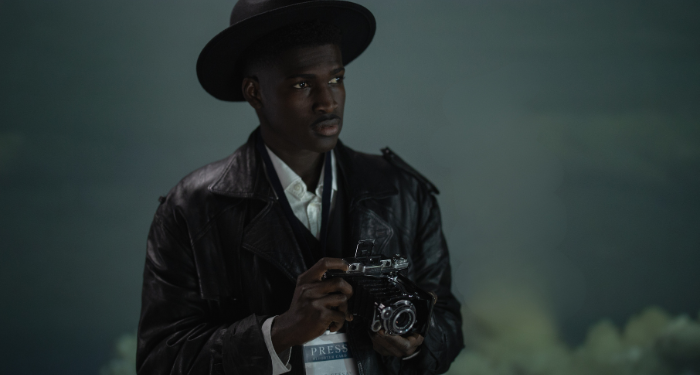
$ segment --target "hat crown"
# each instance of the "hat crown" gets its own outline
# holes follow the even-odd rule
[[[230,25],[233,25],[239,22],[254,16],[279,8],[300,3],[309,2],[309,0],[240,0],[235,4],[230,17]]]
[[[371,42],[376,30],[375,18],[368,9],[358,4],[345,0],[240,0],[234,5],[230,20],[230,26],[222,31],[209,41],[200,54],[196,69],[198,78],[203,88],[214,97],[227,101],[245,101],[241,89],[243,76],[237,66],[238,61],[255,41],[279,29],[296,23],[320,20],[337,26],[342,32],[341,52],[344,64],[348,64],[360,55]]]

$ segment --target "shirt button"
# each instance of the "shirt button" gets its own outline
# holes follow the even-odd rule
[[[295,184],[294,188],[293,188],[295,192],[299,192],[303,189],[302,188],[298,183],[296,184]]]

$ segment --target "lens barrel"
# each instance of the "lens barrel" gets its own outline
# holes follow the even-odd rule
[[[400,300],[387,307],[386,307],[381,311],[382,325],[384,329],[388,334],[401,335],[409,332],[416,322],[417,315],[415,307],[412,302],[405,300]]]

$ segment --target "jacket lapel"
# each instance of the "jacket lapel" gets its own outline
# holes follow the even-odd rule
[[[268,204],[245,228],[241,246],[245,249],[252,252],[273,264],[283,272],[291,281],[296,282],[297,277],[307,270],[302,254],[291,227],[283,213],[279,204],[275,201]]]
[[[251,212],[254,216],[244,228],[241,247],[261,257],[274,265],[294,282],[299,275],[307,270],[302,252],[297,243],[291,226],[287,221],[267,178],[262,160],[256,151],[255,144],[258,131],[256,130],[250,136],[247,143],[242,146],[232,155],[226,168],[208,189],[213,193],[236,198],[258,199],[267,203],[263,209],[255,213]],[[361,155],[346,147],[339,141],[335,149],[338,166],[343,176],[343,185],[339,188],[344,188],[349,202],[348,223],[352,225],[351,238],[355,243],[361,239],[375,239],[376,251],[381,252],[387,245],[393,234],[393,229],[382,217],[368,207],[359,205],[363,200],[384,198],[398,194],[398,189],[389,182],[397,180],[390,177],[395,172],[381,156]]]
[[[385,198],[398,194],[398,189],[390,182],[398,180],[392,176],[397,172],[380,156],[360,154],[344,146],[339,140],[335,149],[339,168],[344,177],[343,186],[348,193],[350,203],[349,208],[350,221],[352,225],[351,237],[354,242],[365,239],[375,239],[375,252],[380,253],[385,249],[393,235],[393,230],[390,224],[369,207],[372,205],[363,205],[362,202]]]
[[[391,226],[375,212],[365,207],[359,207],[352,211],[353,233],[352,237],[355,244],[358,240],[371,239],[375,239],[375,245],[373,251],[375,255],[383,252],[393,235],[393,230]]]
[[[382,156],[362,154],[354,151],[347,147],[339,140],[335,149],[339,168],[344,177],[343,185],[346,189],[350,203],[350,209],[356,208],[360,201],[367,199],[378,199],[387,197],[398,194],[398,189],[390,182],[398,180],[392,177],[396,172],[391,166]]]
[[[250,251],[271,263],[292,280],[296,282],[296,277],[307,270],[301,250],[295,240],[293,232],[283,213],[266,175],[263,163],[255,148],[255,144],[258,131],[256,130],[250,136],[247,143],[242,146],[230,157],[230,161],[224,171],[208,189],[214,193],[237,198],[259,199],[266,203],[263,209],[258,212],[249,212],[251,219],[243,229],[243,237],[241,241],[241,248]]]

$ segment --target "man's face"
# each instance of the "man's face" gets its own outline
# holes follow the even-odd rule
[[[340,48],[335,45],[329,44],[321,46],[295,48],[280,54],[272,63],[260,68],[255,72],[258,79],[260,103],[256,107],[266,143],[271,143],[287,152],[293,153],[307,151],[322,153],[330,150],[335,146],[342,127],[342,120],[345,98],[345,91],[343,81],[344,70]]]

